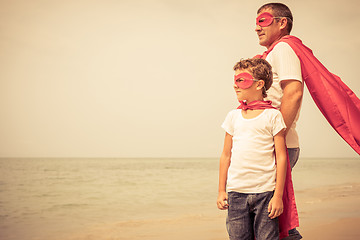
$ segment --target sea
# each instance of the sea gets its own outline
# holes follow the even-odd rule
[[[133,223],[137,221],[152,221],[185,217],[193,218],[203,216],[210,218],[219,212],[216,205],[218,182],[218,158],[143,158],[139,159],[111,158],[1,158],[0,163],[0,240],[50,240],[55,236],[62,236],[66,240],[66,234],[78,234],[95,226],[102,226],[112,223]],[[348,184],[360,184],[360,158],[354,159],[300,159],[293,171],[293,180],[296,191],[302,193],[309,189]]]

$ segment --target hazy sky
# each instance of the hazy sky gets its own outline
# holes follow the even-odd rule
[[[232,88],[233,66],[240,58],[248,58],[263,52],[265,48],[259,46],[255,30],[256,10],[266,1],[216,0],[142,0],[80,0],[47,1],[35,0],[1,0],[0,8],[0,157],[219,157],[222,149],[224,133],[220,126],[227,113],[238,105]],[[296,1],[282,1],[291,8],[294,16],[294,28],[292,34],[299,37],[332,72],[342,77],[343,81],[359,96],[360,92],[359,69],[360,42],[358,4],[357,0],[329,1]],[[310,96],[305,94],[298,128],[301,140],[301,157],[359,157],[331,128],[314,104]]]

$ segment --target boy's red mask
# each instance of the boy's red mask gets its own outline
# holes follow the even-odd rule
[[[256,18],[256,24],[262,27],[266,27],[271,25],[272,24],[275,17],[272,14],[268,12],[265,12],[261,14]]]
[[[246,89],[251,87],[254,81],[258,81],[255,79],[254,79],[252,75],[246,72],[244,72],[234,76],[234,81],[237,86],[238,87],[242,89]]]

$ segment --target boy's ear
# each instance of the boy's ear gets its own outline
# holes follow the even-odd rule
[[[259,80],[258,82],[257,80],[257,88],[255,89],[260,90],[265,86],[265,82],[263,80]]]

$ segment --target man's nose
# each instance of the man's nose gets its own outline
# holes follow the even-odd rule
[[[256,26],[255,31],[257,32],[261,30],[261,26],[257,25]]]

